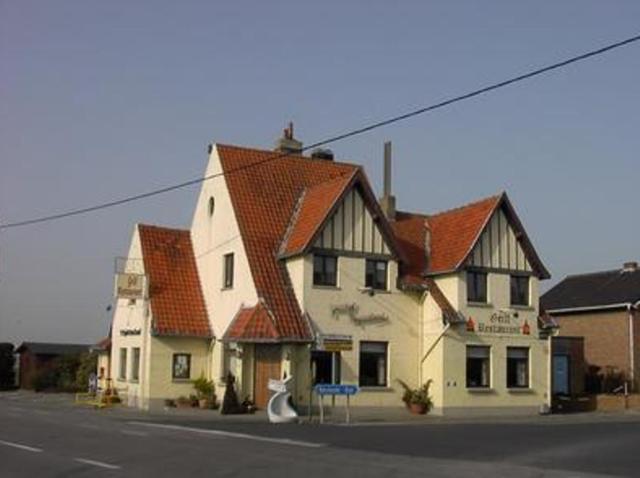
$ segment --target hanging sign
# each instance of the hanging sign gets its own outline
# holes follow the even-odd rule
[[[116,289],[115,294],[117,298],[138,299],[142,299],[144,296],[144,275],[127,273],[123,273],[119,274],[116,274],[116,283],[115,287]]]

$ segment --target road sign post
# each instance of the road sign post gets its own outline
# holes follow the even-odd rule
[[[320,413],[320,424],[324,424],[324,410],[323,395],[331,395],[333,403],[335,403],[335,396],[339,395],[346,396],[346,423],[350,423],[350,396],[359,392],[358,386],[354,385],[328,384],[319,384],[314,387],[316,392],[319,397]]]

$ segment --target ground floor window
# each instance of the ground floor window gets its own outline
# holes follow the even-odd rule
[[[529,388],[529,349],[524,347],[507,347],[507,388]]]
[[[172,371],[172,379],[190,379],[191,354],[173,354]]]
[[[490,347],[486,346],[467,346],[466,373],[466,386],[469,388],[490,388]]]
[[[140,348],[136,347],[132,349],[132,354],[131,377],[131,381],[139,381],[140,357]]]
[[[360,342],[359,373],[359,382],[360,386],[371,387],[387,387],[388,345],[386,342],[364,342]]]
[[[127,370],[127,349],[125,348],[120,348],[119,357],[119,374],[118,376],[120,380],[126,380]]]
[[[341,356],[339,352],[315,351],[311,351],[311,363],[312,381],[314,385],[319,384],[337,384],[341,383]]]

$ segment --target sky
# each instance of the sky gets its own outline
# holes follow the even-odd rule
[[[288,121],[294,121],[296,136],[306,144],[481,87],[640,33],[640,1],[562,1],[524,2],[502,1],[313,1],[62,1],[0,0],[0,222],[11,222],[108,201],[201,176],[206,165],[208,143],[217,142],[270,149]],[[383,141],[393,141],[393,187],[400,209],[427,212],[446,209],[506,190],[552,278],[541,286],[546,289],[568,274],[621,267],[624,261],[640,259],[638,209],[640,66],[640,42],[535,79],[331,145],[337,159],[363,164],[375,190],[381,191]],[[0,341],[95,342],[108,333],[113,289],[114,257],[125,255],[135,222],[189,228],[198,188],[193,187],[116,208],[0,233]]]

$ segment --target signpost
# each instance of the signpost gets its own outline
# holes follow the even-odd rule
[[[334,397],[338,395],[346,396],[346,423],[350,423],[350,396],[358,393],[359,389],[357,385],[337,384],[317,384],[314,389],[319,396],[320,414],[320,424],[324,423],[324,418],[323,395],[330,395]]]

